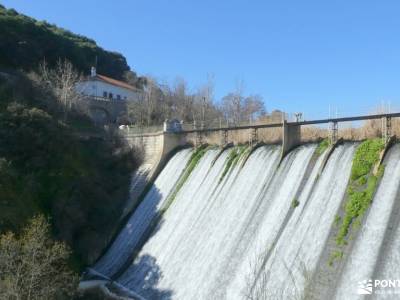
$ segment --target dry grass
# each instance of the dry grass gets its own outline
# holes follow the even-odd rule
[[[358,141],[367,139],[376,138],[382,137],[382,130],[384,127],[384,123],[382,123],[382,120],[367,120],[362,126],[355,128],[349,126],[346,128],[339,129],[339,137],[341,137],[345,140],[353,140]],[[392,121],[392,130],[391,134],[399,136],[400,132],[400,119],[394,118]]]
[[[364,122],[361,126],[353,127],[351,123],[345,123],[339,124],[338,133],[338,137],[346,140],[359,141],[367,139],[378,138],[382,137],[382,130],[384,127],[384,123],[382,123],[382,120],[369,120]],[[301,142],[314,142],[319,140],[330,136],[330,130],[326,128],[321,128],[313,126],[302,126],[301,131]],[[392,121],[392,135],[400,136],[400,119],[395,117]]]
[[[315,126],[311,126],[307,125],[308,126],[302,126],[301,129],[301,142],[305,143],[308,142],[316,142],[329,136],[329,132],[327,129],[321,128]]]
[[[258,129],[257,136],[258,137],[257,141],[263,142],[269,144],[281,142],[282,138],[282,128],[264,128],[262,129]],[[248,129],[241,130],[235,130],[227,131],[226,143],[232,143],[236,145],[249,143],[252,138],[252,130]],[[202,143],[213,145],[223,145],[223,131],[216,131],[214,132],[210,132],[202,133],[201,139]],[[188,143],[195,145],[197,137],[196,138],[197,133],[189,133],[186,137]]]
[[[271,143],[277,143],[282,142],[282,128],[264,128],[258,130],[258,137],[260,142],[263,142],[268,144]]]

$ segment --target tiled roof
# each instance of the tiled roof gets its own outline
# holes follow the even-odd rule
[[[140,92],[140,90],[133,86],[125,82],[108,77],[103,75],[97,74],[94,78],[92,77],[89,78],[89,80],[93,79],[97,79],[113,85],[128,89],[133,91]]]

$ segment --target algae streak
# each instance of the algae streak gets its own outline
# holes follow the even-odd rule
[[[174,190],[168,198],[165,205],[161,210],[161,214],[162,214],[168,209],[175,199],[177,194],[185,183],[196,166],[200,160],[204,155],[208,149],[208,148],[202,146],[194,150],[185,168],[185,169],[179,179]]]
[[[227,158],[227,160],[225,164],[225,167],[219,179],[219,183],[221,183],[224,178],[229,171],[235,167],[241,157],[245,154],[246,150],[250,149],[249,147],[245,146],[239,146],[232,148]]]
[[[379,139],[365,141],[358,147],[353,160],[350,183],[347,195],[348,195],[342,224],[336,239],[338,245],[345,244],[345,238],[348,234],[351,223],[360,225],[359,224],[365,212],[370,205],[376,188],[379,177],[383,175],[383,169],[382,167],[377,177],[373,175],[372,171],[374,164],[378,162],[379,158],[379,154],[384,147],[384,143]]]
[[[319,143],[317,148],[316,151],[317,154],[320,155],[327,149],[328,149],[328,148],[330,144],[329,139],[326,138],[324,139]]]
[[[379,159],[379,154],[383,149],[385,145],[380,139],[375,139],[371,140],[367,140],[360,144],[356,151],[353,161],[350,180],[347,192],[347,198],[344,207],[344,213],[342,219],[336,238],[336,242],[337,246],[343,246],[347,244],[347,241],[351,228],[356,229],[361,225],[362,218],[372,202],[374,194],[380,178],[382,177],[384,170],[383,166],[380,167],[377,176],[373,175],[373,168]],[[331,255],[328,265],[332,265],[334,260],[342,258],[343,254],[342,251],[334,251]],[[337,222],[340,223],[340,217],[337,217]]]

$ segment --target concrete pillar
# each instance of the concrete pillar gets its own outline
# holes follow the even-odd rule
[[[202,145],[203,141],[203,135],[202,137],[203,133],[201,131],[197,131],[196,134],[195,148],[196,147],[198,147]]]
[[[382,138],[385,145],[387,144],[392,135],[392,131],[391,118],[390,116],[387,116],[382,118]]]
[[[338,123],[335,121],[331,123],[330,136],[330,141],[331,145],[335,145],[338,140]]]
[[[252,146],[258,142],[258,129],[256,128],[251,128],[249,143],[251,147]]]
[[[221,133],[221,146],[224,146],[228,144],[228,130],[222,130]]]
[[[282,145],[281,156],[281,160],[295,147],[299,145],[301,140],[301,136],[300,125],[292,124],[289,125],[284,119],[282,126]]]

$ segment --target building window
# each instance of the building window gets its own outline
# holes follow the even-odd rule
[[[105,90],[103,93],[103,97],[106,98],[107,98],[107,92]]]
[[[121,96],[119,95],[117,95],[117,100],[121,100]]]
[[[109,93],[109,99],[113,99],[113,94],[111,93]]]

